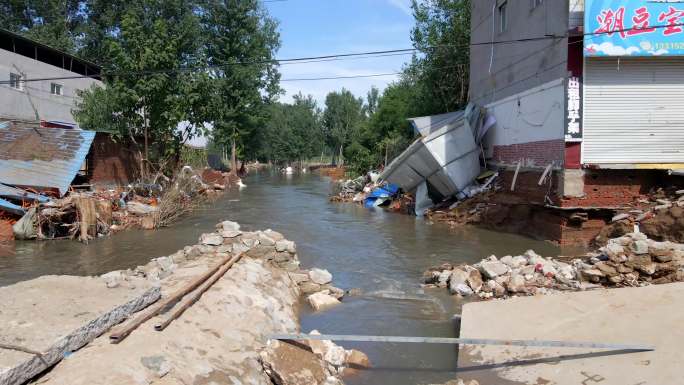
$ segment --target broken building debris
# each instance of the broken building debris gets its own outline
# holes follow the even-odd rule
[[[466,296],[476,295],[483,299],[523,295],[543,294],[556,291],[578,291],[604,287],[617,287],[640,286],[684,281],[684,244],[669,242],[660,242],[649,239],[643,233],[631,233],[621,237],[609,240],[607,244],[596,252],[588,254],[583,258],[544,258],[530,250],[520,256],[489,257],[476,264],[455,266],[448,263],[430,269],[424,273],[424,282],[428,285],[448,288],[451,293]]]

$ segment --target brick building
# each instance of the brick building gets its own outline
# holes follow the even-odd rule
[[[641,0],[493,0],[472,2],[471,99],[487,107],[498,122],[485,139],[486,153],[492,163],[509,168],[521,162],[524,172],[539,172],[551,164],[559,180],[558,189],[552,198],[558,205],[589,206],[616,206],[633,196],[632,192],[641,191],[658,176],[664,175],[649,170],[676,170],[684,167],[684,59],[680,55],[684,53],[684,33],[676,20],[684,21],[684,5],[657,3]],[[625,192],[611,197],[611,186],[630,186]]]
[[[10,121],[16,124],[40,127],[80,131],[72,113],[79,99],[78,92],[94,86],[105,86],[97,77],[102,69],[96,64],[61,51],[9,31],[0,28],[0,76],[6,84],[0,85],[0,121]],[[132,152],[128,143],[114,141],[108,133],[97,132],[85,162],[77,172],[93,183],[102,184],[126,184],[137,176],[140,162],[138,157]]]
[[[484,146],[489,163],[502,169],[505,183],[513,181],[511,175],[520,163],[519,184],[512,193],[517,200],[563,211],[561,228],[554,230],[560,241],[565,238],[563,227],[576,209],[588,208],[608,210],[628,203],[684,169],[684,27],[684,4],[641,0],[479,0],[472,2],[470,94],[472,101],[485,106],[498,122],[485,137]],[[605,220],[610,211],[600,214],[592,209],[588,217]],[[550,165],[552,177],[540,184],[539,178]]]

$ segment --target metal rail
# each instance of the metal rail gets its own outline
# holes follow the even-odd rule
[[[343,341],[366,342],[407,343],[448,344],[479,345],[513,346],[532,347],[549,347],[603,349],[619,350],[642,351],[654,351],[656,347],[652,346],[639,344],[622,344],[587,342],[555,341],[535,340],[507,340],[493,339],[459,338],[422,337],[386,336],[339,335],[314,335],[301,333],[299,334],[276,334],[269,337],[270,339],[281,340],[324,340]]]

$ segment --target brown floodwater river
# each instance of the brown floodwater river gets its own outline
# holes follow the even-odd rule
[[[452,320],[462,304],[443,289],[423,290],[420,286],[421,273],[427,268],[445,261],[473,263],[487,256],[521,253],[530,248],[545,256],[558,254],[558,249],[551,244],[513,235],[472,228],[451,229],[444,224],[431,224],[419,218],[348,204],[329,204],[330,180],[312,174],[285,176],[261,172],[245,178],[246,189],[227,193],[209,207],[200,210],[172,227],[155,231],[130,231],[94,241],[87,245],[69,241],[37,242],[17,242],[13,251],[0,252],[0,286],[49,274],[93,275],[144,264],[153,258],[170,254],[187,245],[196,243],[201,233],[213,231],[215,224],[226,219],[237,221],[247,230],[273,228],[296,242],[302,266],[327,268],[333,275],[335,285],[344,289],[359,288],[363,295],[345,298],[342,305],[322,313],[312,313],[307,306],[301,306],[301,328],[306,332],[316,329],[325,334],[345,334],[450,337],[457,337],[457,326]],[[443,382],[456,378],[457,347],[445,345],[343,343],[347,347],[359,348],[369,355],[374,368],[344,380],[349,384],[427,384]]]

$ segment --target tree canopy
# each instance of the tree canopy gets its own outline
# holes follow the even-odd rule
[[[287,163],[314,157],[323,152],[333,155],[333,161],[357,173],[384,166],[410,144],[415,136],[406,118],[448,112],[463,108],[467,102],[470,30],[470,0],[411,0],[415,23],[410,37],[417,51],[396,81],[381,92],[373,86],[362,99],[344,88],[329,92],[323,106],[318,106],[311,96],[296,95],[291,103],[278,102],[280,73],[274,56],[280,45],[278,25],[257,0],[9,0],[0,4],[0,19],[5,27],[60,49],[76,54],[104,66],[106,87],[85,91],[74,114],[82,127],[107,131],[133,142],[148,161],[173,158],[184,140],[203,132],[205,122],[211,123],[212,146],[226,150],[230,145],[241,158]]]
[[[55,47],[81,56],[103,66],[105,88],[94,88],[83,92],[74,114],[80,125],[88,129],[104,130],[142,146],[145,160],[160,163],[179,154],[179,148],[183,141],[204,131],[204,122],[211,123],[213,140],[224,145],[235,142],[240,149],[253,142],[255,128],[264,122],[265,105],[279,93],[279,75],[274,57],[280,43],[277,25],[257,0],[124,0],[115,2],[103,0],[11,0],[0,5],[4,13],[0,18],[8,28]]]

